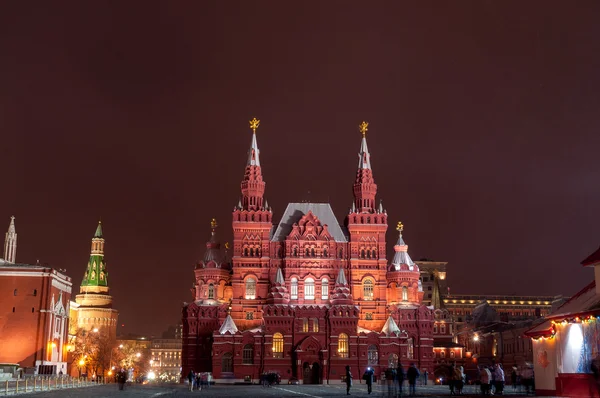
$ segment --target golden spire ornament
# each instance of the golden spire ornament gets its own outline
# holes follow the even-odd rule
[[[396,230],[400,232],[400,234],[403,230],[404,226],[402,223],[402,222],[398,222],[397,225]]]
[[[359,126],[359,130],[362,134],[363,137],[367,136],[366,135],[367,130],[368,132],[368,125],[370,124],[365,121],[363,121]]]
[[[218,225],[217,222],[218,221],[214,218],[213,218],[210,223],[212,229],[216,229]]]
[[[255,134],[256,130],[259,126],[260,122],[260,120],[259,120],[254,117],[253,119],[249,121],[250,127],[253,131],[253,134]]]

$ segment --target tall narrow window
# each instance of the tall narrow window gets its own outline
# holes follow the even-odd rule
[[[308,318],[303,318],[303,332],[307,333],[309,330],[309,322]]]
[[[314,300],[314,296],[315,290],[314,280],[311,278],[307,278],[304,282],[304,296],[305,300]]]
[[[408,288],[405,286],[403,286],[402,289],[402,301],[408,301]]]
[[[349,350],[348,334],[342,333],[339,335],[338,342],[338,353],[339,357],[344,358],[348,358]]]
[[[408,340],[407,338],[407,358],[409,359],[413,359],[414,357],[414,345],[413,338],[409,338]]]
[[[329,292],[328,285],[328,279],[324,278],[322,280],[321,294],[322,292],[322,300],[327,300],[328,298],[328,290]]]
[[[246,281],[246,291],[245,298],[248,299],[255,299],[256,295],[256,280],[253,278],[248,278]]]
[[[314,318],[312,322],[313,322],[313,332],[315,333],[319,332],[319,320],[318,318]]]
[[[16,296],[17,296],[18,290],[16,289],[14,289],[13,295]]]
[[[34,289],[33,294],[33,296],[37,296],[37,289]]]
[[[368,364],[371,365],[377,365],[378,363],[378,353],[377,346],[375,345],[369,345],[368,350]]]
[[[440,334],[446,334],[446,327],[445,323],[441,323],[443,324],[440,324]]]
[[[315,257],[315,249],[313,248],[311,248],[311,257]]]
[[[222,367],[221,371],[225,373],[229,373],[233,372],[233,361],[232,359],[233,357],[231,352],[228,352],[222,355]]]
[[[366,300],[373,300],[374,290],[373,281],[369,280],[371,279],[365,279],[363,283],[363,299]]]
[[[273,335],[273,341],[272,345],[273,357],[276,358],[283,358],[283,349],[284,343],[283,336],[282,334],[278,332]]]
[[[209,284],[208,291],[208,298],[210,299],[214,299],[214,286],[213,284]]]
[[[397,367],[398,363],[398,355],[394,353],[393,353],[388,356],[388,367],[394,369]]]
[[[253,364],[254,360],[253,361],[254,356],[254,352],[253,345],[249,344],[246,344],[243,349],[243,364]]]
[[[291,281],[291,291],[290,298],[293,299],[297,299],[298,297],[298,279],[296,278],[292,278]]]

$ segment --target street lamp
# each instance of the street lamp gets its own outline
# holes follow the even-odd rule
[[[141,353],[137,352],[139,353],[136,353],[136,357],[139,357],[137,358],[141,357]]]
[[[94,333],[98,333],[99,329],[98,331],[98,328],[94,328],[93,331]]]
[[[82,359],[80,359],[78,363],[79,365],[78,370],[79,368],[79,378],[81,378],[81,368],[85,363],[86,362]]]

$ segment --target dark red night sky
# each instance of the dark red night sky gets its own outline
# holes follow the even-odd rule
[[[592,279],[592,272],[578,264],[600,244],[597,222],[600,211],[599,121],[600,97],[600,2],[510,2],[484,1],[425,4],[421,2],[159,2],[143,2],[5,2],[0,13],[0,142],[2,146],[2,193],[0,197],[0,232],[4,232],[13,213],[17,218],[18,260],[66,268],[78,287],[84,273],[97,220],[103,218],[110,286],[126,332],[159,333],[179,320],[181,303],[190,299],[194,264],[202,256],[212,216],[220,220],[222,240],[230,239],[231,211],[238,199],[251,134],[247,121],[254,116],[261,119],[258,138],[268,200],[278,221],[288,201],[330,201],[341,222],[350,206],[360,140],[357,126],[363,119],[370,122],[368,138],[375,178],[391,221],[403,220],[411,257],[449,261],[449,281],[454,293],[572,294]],[[391,227],[388,244],[393,244],[395,233]]]

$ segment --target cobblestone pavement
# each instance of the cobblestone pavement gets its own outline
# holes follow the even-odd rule
[[[212,386],[202,391],[189,392],[186,385],[127,385],[124,391],[119,391],[116,384],[96,386],[83,389],[74,389],[34,393],[30,394],[19,394],[20,397],[92,398],[111,397],[162,397],[166,398],[177,397],[238,397],[242,398],[265,397],[297,398],[306,397],[319,398],[323,397],[346,396],[345,385],[340,383],[327,385],[282,385],[266,388],[256,385],[236,385],[230,386],[222,385]],[[352,387],[350,396],[361,397],[388,397],[386,385],[374,385],[372,394],[368,396],[366,384],[357,384]],[[417,396],[439,397],[450,396],[448,386],[419,386],[417,390]],[[475,396],[476,392],[473,387],[465,391],[465,396]],[[516,397],[525,395],[515,393],[509,388],[506,395]],[[404,396],[408,396],[406,388]]]

